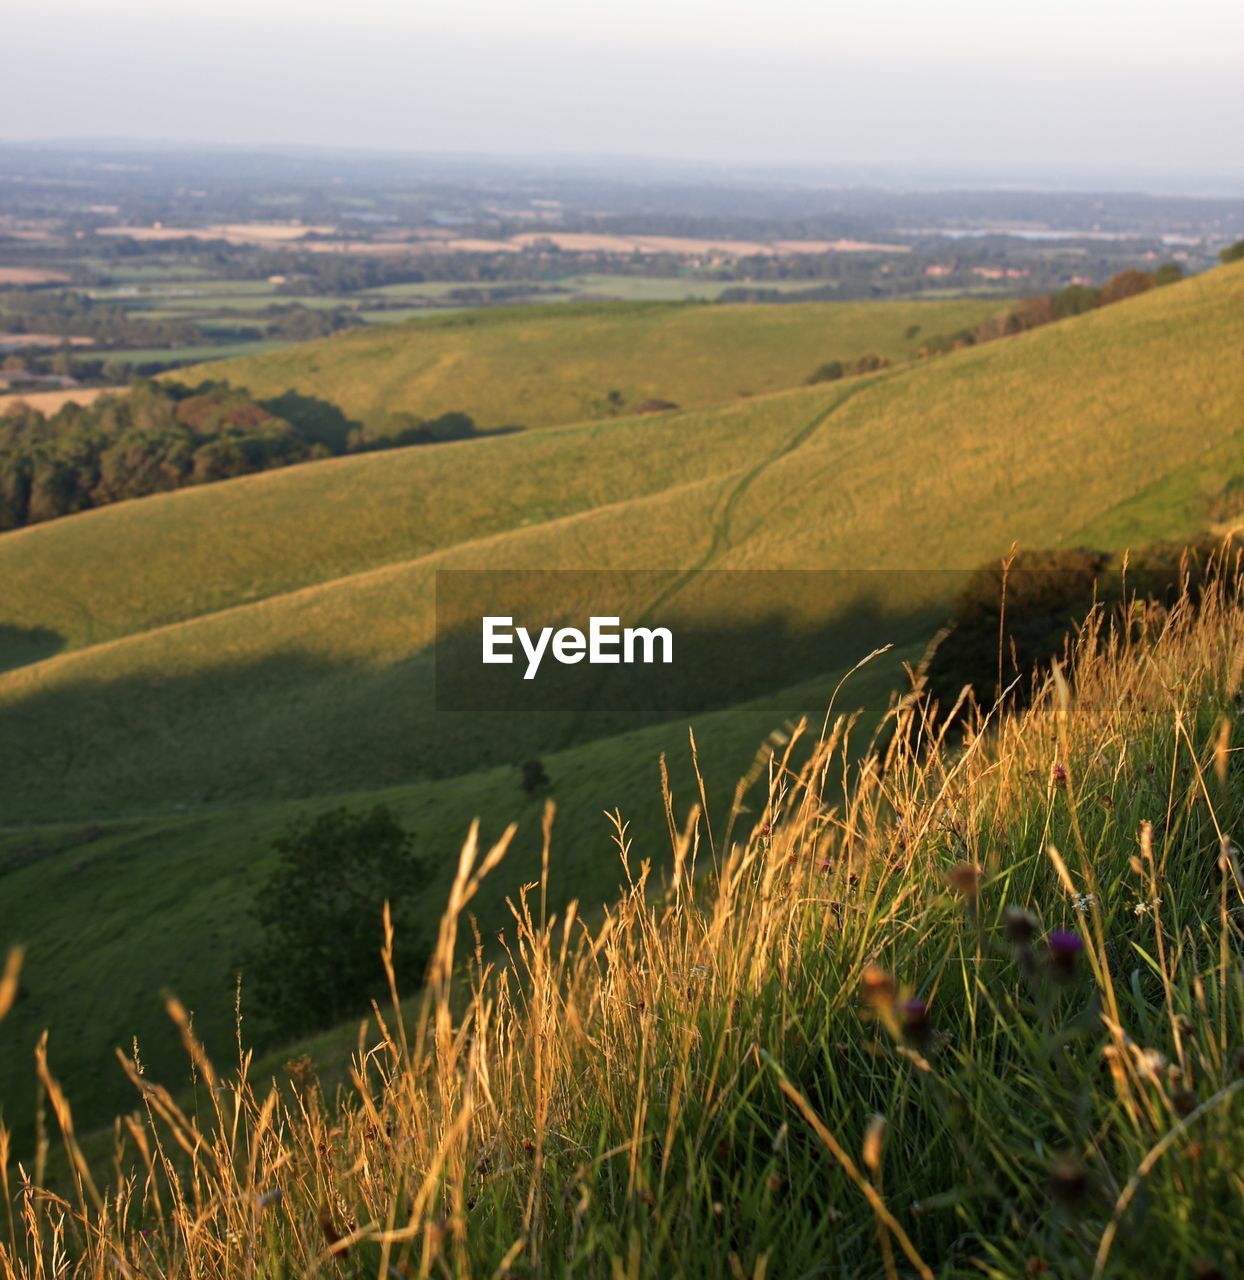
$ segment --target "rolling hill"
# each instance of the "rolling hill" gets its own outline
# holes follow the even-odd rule
[[[0,626],[13,668],[0,677],[0,936],[18,935],[43,902],[57,901],[56,919],[35,938],[28,963],[31,998],[17,1010],[0,1063],[0,1092],[15,1091],[34,1029],[50,1022],[75,1093],[108,1108],[125,1095],[125,1082],[94,1074],[100,1045],[141,1031],[149,1060],[171,1062],[176,1051],[152,992],[169,983],[193,1004],[204,1035],[222,1035],[230,1024],[229,967],[249,926],[245,911],[274,835],[295,812],[381,796],[409,820],[421,847],[449,863],[468,817],[481,813],[490,832],[515,815],[525,819],[511,874],[527,875],[538,852],[537,810],[517,788],[516,765],[535,753],[545,760],[563,816],[554,894],[600,902],[618,879],[601,805],[620,805],[644,854],[664,825],[654,774],[661,751],[672,757],[676,798],[692,796],[684,736],[690,718],[714,794],[722,800],[770,730],[802,712],[820,716],[838,677],[871,647],[851,611],[865,601],[874,625],[899,645],[847,700],[877,705],[950,596],[955,571],[1002,553],[1011,545],[1125,544],[1202,529],[1207,500],[1244,472],[1244,267],[1232,267],[1022,336],[876,375],[655,418],[627,418],[323,462],[110,507],[0,537]],[[516,726],[435,708],[431,645],[438,568],[662,569],[689,623],[716,624],[706,570],[870,570],[866,587],[846,574],[794,602],[818,622],[843,620],[808,667],[736,670],[736,633],[721,627],[719,696],[689,717],[551,715]],[[479,906],[485,929],[502,917],[504,885]],[[95,979],[102,958],[121,976],[100,1000]]]
[[[701,407],[800,385],[828,360],[849,364],[871,353],[896,363],[913,358],[928,340],[970,328],[1006,307],[998,298],[949,300],[735,305],[620,303],[489,309],[362,330],[255,356],[197,366],[170,376],[184,382],[223,378],[264,398],[289,392],[328,402],[382,434],[394,414],[409,413],[429,420],[454,411],[469,414],[479,428],[539,427],[626,414],[646,400],[660,400],[686,407]]]

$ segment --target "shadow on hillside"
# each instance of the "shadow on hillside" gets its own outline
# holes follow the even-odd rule
[[[26,627],[0,622],[0,673],[37,662],[53,656],[63,649],[65,642],[64,636],[52,629],[44,627]]]
[[[623,804],[647,858],[663,856],[657,756],[668,749],[681,801],[694,794],[685,773],[686,723],[693,719],[711,804],[728,804],[735,783],[767,732],[804,713],[819,730],[826,687],[781,698],[714,733],[701,717],[849,668],[881,644],[917,638],[935,618],[876,592],[825,598],[832,611],[803,622],[782,613],[770,590],[783,583],[807,612],[813,579],[736,576],[729,597],[751,617],[695,620],[691,613],[716,597],[684,598],[677,611],[644,620],[675,625],[682,679],[650,684],[653,668],[557,668],[546,706],[532,701],[532,689],[473,691],[477,711],[436,706],[437,670],[443,662],[478,662],[481,641],[476,627],[451,628],[435,651],[425,647],[386,667],[284,655],[232,666],[222,657],[192,674],[160,672],[35,690],[0,716],[0,775],[7,779],[0,806],[16,800],[23,822],[84,820],[98,814],[153,814],[113,851],[111,826],[79,825],[55,842],[11,832],[13,858],[0,868],[0,904],[6,871],[27,873],[31,861],[49,859],[46,885],[61,883],[77,911],[112,912],[108,931],[128,930],[144,910],[167,862],[215,848],[237,850],[200,877],[203,900],[179,919],[178,973],[127,973],[114,1011],[103,1010],[62,1049],[58,1067],[86,1120],[97,1124],[129,1101],[128,1083],[104,1065],[120,1025],[139,1032],[153,1078],[176,1082],[185,1078],[180,1046],[162,1016],[157,990],[170,983],[195,1006],[210,1044],[228,1044],[235,920],[284,817],[273,801],[306,801],[309,810],[374,803],[375,796],[347,794],[504,766],[465,785],[444,785],[414,804],[408,821],[430,854],[449,856],[435,841],[438,827],[459,832],[477,814],[494,833],[510,818],[525,817],[514,851],[473,907],[489,927],[506,922],[505,895],[540,873],[539,798],[523,795],[519,766],[534,757],[547,760],[564,827],[578,832],[578,857],[555,880],[553,908],[571,896],[599,902],[614,882],[601,810]],[[28,968],[31,996],[14,1015],[10,1046],[0,1057],[0,1080],[19,1098],[17,1081],[39,1027],[69,1022],[73,1006],[57,982],[55,965],[32,946]],[[609,738],[614,741],[571,765],[556,751]],[[669,737],[618,738],[647,726],[673,723]],[[32,1122],[14,1102],[19,1140],[29,1143]],[[848,685],[838,709],[854,710],[860,698]],[[443,901],[444,877],[439,866],[430,892]],[[651,811],[632,812],[641,789]],[[217,833],[207,845],[192,832],[208,828]],[[886,670],[902,681],[896,660]]]
[[[429,420],[405,411],[386,413],[366,422],[349,417],[333,402],[289,388],[280,395],[260,402],[264,408],[289,422],[311,443],[324,445],[334,456],[427,444],[452,442],[511,434],[522,430],[522,426],[510,425],[493,428],[480,428],[468,414],[451,410]]]
[[[258,402],[268,411],[286,420],[310,441],[324,445],[335,454],[345,452],[352,432],[361,429],[362,423],[347,417],[337,405],[327,400],[290,389],[278,396]]]
[[[884,587],[862,582],[852,595],[828,594],[819,610],[808,579],[799,579],[800,607],[793,616],[759,589],[787,579],[779,575],[730,574],[730,596],[682,594],[643,625],[671,627],[676,644],[674,665],[567,666],[546,660],[535,681],[523,680],[525,665],[483,666],[479,612],[472,623],[443,625],[438,643],[386,664],[288,652],[245,663],[211,658],[192,672],[171,670],[136,673],[101,683],[85,674],[77,683],[42,683],[8,704],[0,721],[0,824],[95,820],[108,815],[180,812],[211,806],[330,795],[446,778],[521,762],[600,739],[730,708],[848,668],[884,644],[912,642],[929,635],[948,612],[939,599],[905,599],[887,574]],[[794,714],[822,714],[824,706],[774,706],[772,729]],[[613,604],[609,610],[634,619],[638,612]]]

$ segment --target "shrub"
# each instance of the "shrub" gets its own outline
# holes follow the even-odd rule
[[[541,760],[534,759],[524,762],[521,768],[521,779],[520,784],[523,790],[528,796],[532,796],[539,792],[550,787],[551,781]]]
[[[1145,292],[1153,287],[1153,278],[1146,272],[1136,269],[1128,269],[1113,276],[1102,289],[1100,295],[1100,306],[1110,305]]]
[[[845,376],[845,367],[841,361],[833,360],[821,364],[808,378],[805,385],[812,385],[839,380]]]
[[[945,713],[952,707],[966,685],[978,705],[990,707],[1000,691],[1012,686],[1010,701],[1022,706],[1030,696],[1032,672],[1060,658],[1096,604],[1112,609],[1137,596],[1168,605],[1185,587],[1195,607],[1204,575],[1222,548],[1216,541],[1206,539],[1191,546],[1157,543],[1143,546],[1123,559],[1093,549],[1033,550],[1020,552],[1007,567],[997,562],[973,572],[962,590],[941,641],[926,664],[926,691]]]
[[[876,371],[888,367],[890,363],[889,358],[869,352],[859,358],[852,367],[852,371],[857,374],[861,374]]]

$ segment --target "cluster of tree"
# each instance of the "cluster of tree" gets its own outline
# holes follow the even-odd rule
[[[1226,264],[1244,260],[1244,239],[1242,239],[1221,250],[1219,256],[1221,261]]]
[[[0,419],[0,530],[18,527],[130,498],[282,466],[329,452],[304,440],[294,427],[239,391],[208,385],[193,389],[140,382],[128,395],[103,397],[89,406],[67,404],[50,417],[19,403]]]
[[[398,971],[417,981],[427,961],[428,948],[417,910],[418,899],[428,886],[429,868],[415,853],[413,839],[387,807],[354,813],[341,808],[295,824],[273,844],[277,862],[259,892],[254,912],[261,931],[254,945],[240,960],[244,994],[248,993],[268,1033],[286,1037],[325,1027],[366,1012],[370,1001],[387,996],[388,984],[381,957],[384,906],[387,902],[394,928],[394,963]]]
[[[260,314],[268,322],[265,336],[292,341],[305,341],[329,336],[344,329],[361,325],[362,321],[354,312],[345,308],[318,309],[295,305],[270,308]]]
[[[988,709],[1003,692],[1014,704],[1023,705],[1031,693],[1034,672],[1047,671],[1054,660],[1064,658],[1070,639],[1095,607],[1116,627],[1138,616],[1131,602],[1160,607],[1176,601],[1186,581],[1194,602],[1213,565],[1222,570],[1233,563],[1218,540],[1200,538],[1189,544],[1151,543],[1123,556],[1087,548],[1021,551],[1007,563],[996,562],[972,574],[960,593],[943,636],[925,664],[925,692],[945,716],[958,701],[964,688],[970,689],[970,700],[960,707],[963,714],[972,704]]]
[[[1052,293],[1030,297],[986,320],[976,327],[934,337],[923,343],[919,355],[933,356],[1033,329],[1068,317],[1113,304],[1182,279],[1182,270],[1177,263],[1166,263],[1151,273],[1136,269],[1128,269],[1114,275],[1100,288],[1076,283]]]
[[[260,404],[244,390],[210,382],[191,388],[172,383],[140,382],[123,395],[102,397],[87,407],[68,403],[50,417],[17,401],[0,420],[0,532],[123,500],[281,467],[330,455],[465,438],[476,434],[474,422],[465,414],[448,414],[427,423],[410,414],[390,415],[377,430],[348,420],[335,406],[293,393]]]
[[[811,385],[838,380],[849,375],[859,375],[888,367],[891,362],[887,357],[868,352],[851,363],[835,360],[827,361],[817,368],[809,377],[806,384]]]
[[[193,322],[175,317],[164,319],[135,319],[122,308],[92,299],[85,294],[69,290],[11,290],[0,290],[0,330],[14,335],[37,334],[89,337],[102,346],[163,346],[188,345],[203,341],[202,331]]]

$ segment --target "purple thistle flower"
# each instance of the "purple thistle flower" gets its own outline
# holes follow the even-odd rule
[[[931,1031],[928,1006],[924,1000],[912,999],[905,1002],[901,1007],[903,1033],[908,1040],[920,1046],[926,1045],[930,1039]]]
[[[1047,943],[1051,971],[1056,980],[1067,981],[1074,976],[1079,958],[1084,949],[1083,939],[1075,931],[1057,930],[1048,934]]]

